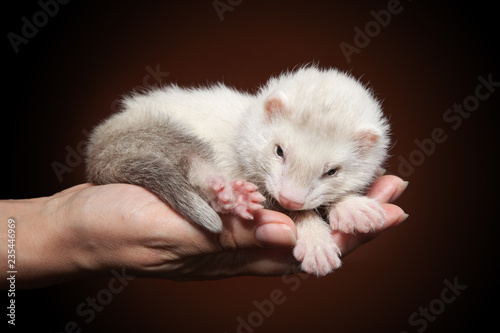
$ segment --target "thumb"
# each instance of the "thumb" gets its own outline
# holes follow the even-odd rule
[[[270,210],[259,210],[254,216],[254,220],[244,220],[231,215],[225,215],[221,217],[224,225],[223,231],[219,237],[219,242],[222,248],[229,250],[233,250],[244,249],[253,247],[274,248],[289,248],[295,246],[297,237],[297,231],[295,225],[291,219],[284,214]]]

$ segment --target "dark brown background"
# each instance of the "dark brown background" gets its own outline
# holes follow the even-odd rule
[[[312,61],[350,71],[372,86],[381,99],[392,124],[394,141],[387,173],[398,174],[399,157],[409,158],[417,148],[415,141],[430,138],[434,128],[442,128],[448,138],[410,174],[404,175],[411,185],[398,202],[411,216],[405,223],[352,253],[344,261],[344,267],[328,277],[304,279],[296,290],[281,278],[240,277],[221,281],[180,283],[147,279],[133,280],[89,325],[75,312],[78,305],[107,287],[108,278],[80,281],[38,290],[17,292],[17,329],[36,324],[38,332],[61,332],[68,321],[76,321],[85,332],[237,332],[238,317],[247,318],[256,310],[253,302],[266,300],[274,289],[281,290],[286,298],[253,332],[415,332],[423,326],[411,326],[409,316],[441,296],[445,278],[469,287],[426,328],[426,332],[464,332],[493,321],[498,299],[497,248],[498,219],[492,197],[497,187],[497,168],[493,159],[498,151],[497,129],[493,127],[498,118],[500,90],[495,92],[455,130],[442,119],[445,111],[474,93],[480,75],[500,82],[498,66],[497,10],[486,4],[460,2],[401,1],[402,10],[348,64],[339,47],[342,41],[353,45],[354,29],[374,20],[369,11],[386,9],[388,1],[243,1],[220,19],[210,1],[75,1],[60,6],[59,11],[16,55],[6,37],[4,41],[7,71],[2,124],[2,165],[1,198],[41,197],[85,181],[83,162],[59,181],[50,165],[55,161],[65,164],[67,146],[76,150],[84,134],[114,110],[114,102],[123,93],[141,85],[149,67],[170,73],[162,81],[190,85],[219,81],[247,90],[254,90],[272,74]],[[4,4],[5,37],[10,32],[20,33],[23,15],[29,18],[41,8],[33,1],[22,5]]]

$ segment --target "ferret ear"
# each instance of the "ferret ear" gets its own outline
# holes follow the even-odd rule
[[[381,132],[377,128],[370,126],[364,127],[358,130],[355,134],[355,140],[357,141],[358,145],[364,152],[368,151],[377,145],[380,140],[381,136]]]
[[[286,95],[281,91],[278,91],[273,93],[267,97],[264,103],[264,108],[268,116],[271,118],[278,114],[283,114],[286,112],[288,99]]]

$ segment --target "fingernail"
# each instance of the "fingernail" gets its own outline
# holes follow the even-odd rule
[[[406,214],[406,213],[402,215],[399,219],[397,223],[398,224],[399,224],[406,220],[409,216],[409,214]]]
[[[255,234],[258,244],[263,247],[290,247],[295,246],[296,242],[296,238],[294,233],[288,225],[280,223],[266,223],[257,228]]]
[[[383,176],[386,172],[386,169],[382,168],[379,168],[376,172],[376,176],[381,177],[379,176]]]
[[[403,181],[398,187],[396,191],[389,201],[389,202],[393,202],[394,201],[401,196],[401,195],[405,190],[408,187],[409,183],[408,181]]]

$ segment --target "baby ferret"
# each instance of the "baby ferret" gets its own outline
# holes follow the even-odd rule
[[[88,181],[96,183],[131,183],[147,188],[189,220],[213,232],[222,231],[222,223],[218,213],[233,213],[250,220],[254,212],[264,207],[286,211],[296,224],[298,235],[294,255],[305,272],[323,276],[340,266],[340,251],[332,236],[332,229],[347,233],[375,231],[385,223],[384,212],[378,202],[362,195],[386,158],[389,141],[389,126],[373,93],[353,77],[335,69],[320,69],[315,66],[308,66],[273,77],[255,94],[241,92],[221,84],[195,88],[183,88],[173,85],[130,95],[123,100],[123,110],[96,127],[91,136],[87,151],[87,167]],[[320,213],[321,208],[327,212],[328,225]]]

